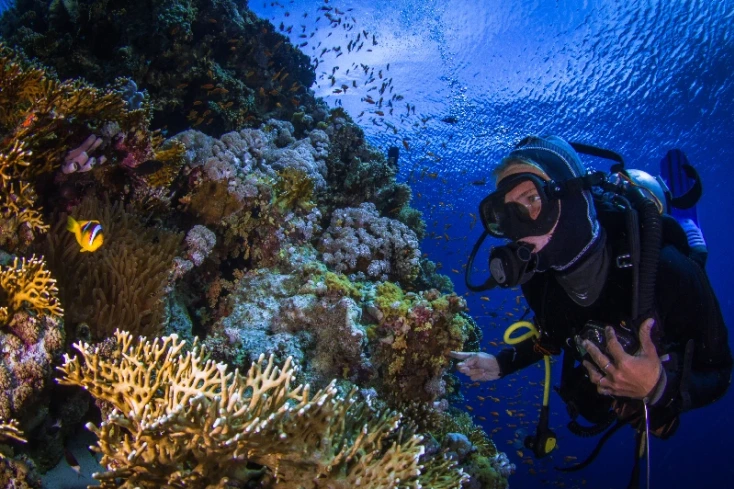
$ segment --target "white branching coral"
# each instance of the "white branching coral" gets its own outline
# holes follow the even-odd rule
[[[162,487],[213,488],[231,487],[232,482],[258,481],[261,487],[284,488],[459,488],[464,476],[452,461],[439,458],[420,460],[423,453],[422,438],[400,427],[400,415],[396,413],[376,413],[364,402],[356,399],[354,391],[345,397],[339,395],[334,383],[310,396],[308,385],[291,387],[295,371],[289,358],[281,368],[275,367],[272,355],[266,362],[263,354],[244,376],[237,371],[227,373],[227,365],[207,360],[203,351],[195,343],[193,350],[184,352],[185,343],[173,335],[148,341],[142,338],[136,343],[129,333],[116,331],[116,347],[110,352],[85,344],[74,344],[82,359],[65,356],[60,384],[84,386],[93,396],[110,404],[114,408],[99,427],[87,425],[99,438],[96,449],[103,454],[102,463],[108,471],[94,475],[104,488],[158,488]]]

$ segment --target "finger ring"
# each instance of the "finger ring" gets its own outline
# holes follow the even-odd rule
[[[608,362],[603,368],[604,371],[608,370],[608,369],[612,364],[612,362]]]
[[[603,381],[605,377],[602,376],[597,383],[600,387],[602,383],[602,381]]]

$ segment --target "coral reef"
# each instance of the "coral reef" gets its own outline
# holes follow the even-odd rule
[[[55,283],[43,261],[34,257],[20,260],[16,256],[11,266],[0,269],[0,313],[2,324],[0,331],[0,396],[0,419],[14,418],[20,420],[26,430],[34,427],[44,418],[44,408],[38,404],[51,377],[53,363],[63,350],[64,342],[63,328],[59,319],[63,312],[56,295],[57,291]]]
[[[357,208],[339,209],[333,213],[330,225],[326,230],[319,243],[319,249],[322,253],[323,261],[339,272],[350,274],[357,274],[361,278],[367,278],[375,280],[395,280],[405,283],[409,283],[418,277],[420,262],[420,253],[418,237],[406,225],[390,218],[380,217],[373,203],[363,203]]]
[[[374,306],[369,310],[378,323],[373,333],[375,337],[375,362],[380,365],[381,379],[385,386],[385,395],[397,403],[414,400],[431,403],[447,394],[446,382],[443,377],[449,364],[447,357],[450,350],[461,350],[474,325],[459,313],[466,309],[466,302],[455,294],[443,295],[434,289],[417,293],[405,293],[395,283],[385,282],[376,286]]]
[[[324,267],[316,262],[310,262],[287,274],[276,274],[263,269],[245,274],[231,288],[226,300],[228,304],[228,315],[217,322],[212,329],[212,335],[204,342],[216,357],[236,366],[245,366],[257,359],[260,354],[274,355],[281,360],[292,356],[304,367],[303,376],[312,385],[321,386],[331,377],[357,379],[371,377],[373,368],[365,354],[366,338],[365,328],[360,322],[362,315],[357,289],[344,277],[340,280],[335,274],[327,272]]]
[[[396,182],[397,167],[379,151],[365,142],[364,133],[342,109],[332,110],[331,122],[325,130],[331,142],[327,159],[329,193],[319,198],[331,208],[357,207],[364,202],[372,202],[380,213],[399,219],[409,226],[421,239],[425,230],[425,225],[415,210],[409,209],[407,205],[411,198],[412,194],[409,186]]]
[[[40,194],[47,200],[57,192],[49,186],[49,180],[58,170],[57,183],[61,186],[68,182],[80,183],[79,174],[95,173],[100,176],[86,176],[86,186],[91,187],[111,172],[115,165],[134,166],[157,157],[162,167],[180,160],[180,151],[161,151],[162,138],[149,131],[149,107],[145,105],[135,110],[129,110],[121,92],[117,90],[127,79],[117,79],[109,88],[99,89],[79,80],[60,81],[40,67],[28,61],[11,49],[0,44],[0,84],[4,88],[0,94],[0,245],[13,250],[29,246],[35,237],[48,229],[41,216],[42,209],[37,203]],[[36,194],[41,184],[46,192]]]
[[[446,398],[452,382],[446,375],[449,365],[447,351],[462,348],[464,341],[474,337],[476,325],[463,314],[466,302],[454,294],[442,295],[436,290],[406,293],[395,283],[356,282],[343,275],[331,272],[319,261],[310,261],[294,265],[291,271],[278,273],[265,269],[244,273],[234,282],[227,285],[228,293],[218,309],[226,311],[213,325],[205,343],[215,358],[236,366],[247,365],[263,353],[283,359],[293,356],[303,367],[302,378],[313,385],[322,386],[327,378],[343,378],[362,386],[375,386],[380,396],[390,401],[392,406],[400,406],[402,402],[413,400],[429,404]]]
[[[185,146],[187,182],[186,194],[179,199],[180,208],[191,215],[198,221],[223,235],[221,241],[230,258],[242,260],[253,268],[273,265],[279,262],[287,249],[308,243],[320,229],[321,214],[312,201],[314,185],[323,185],[323,160],[318,160],[320,139],[313,143],[312,138],[296,140],[291,136],[292,125],[271,121],[262,130],[248,129],[225,134],[218,140],[196,131],[186,131],[175,138]],[[278,148],[275,140],[285,139],[284,148]]]
[[[20,46],[27,54],[54,68],[62,79],[82,75],[90,82],[100,85],[111,84],[121,72],[137,82],[135,89],[125,87],[128,94],[139,89],[147,91],[154,109],[154,124],[176,133],[191,125],[216,136],[237,129],[248,123],[257,125],[271,117],[289,121],[293,113],[307,109],[313,113],[317,104],[308,89],[316,77],[308,57],[299,51],[268,22],[260,19],[247,9],[246,3],[229,0],[156,0],[152,2],[136,0],[121,4],[107,0],[66,0],[62,1],[18,0],[0,21],[0,33],[11,44]]]
[[[42,399],[49,394],[46,389],[52,378],[52,368],[63,351],[65,337],[62,323],[56,318],[48,314],[34,315],[21,311],[14,314],[8,324],[0,330],[0,406],[0,417],[5,419],[14,418],[19,420],[24,430],[28,432],[40,424],[46,416],[48,399]]]
[[[396,182],[397,161],[366,143],[363,132],[342,109],[330,110],[307,89],[315,78],[308,57],[248,10],[246,3],[232,0],[165,0],[117,2],[106,0],[21,0],[0,18],[0,33],[26,54],[0,45],[0,252],[43,252],[54,280],[39,259],[19,260],[0,270],[0,417],[17,417],[29,441],[14,460],[0,461],[0,478],[36,487],[26,456],[44,471],[62,458],[64,442],[81,422],[102,414],[102,425],[93,427],[106,471],[98,475],[104,487],[224,487],[248,484],[263,487],[386,487],[458,487],[462,483],[501,488],[509,469],[490,441],[448,406],[454,386],[446,353],[476,339],[478,328],[463,312],[465,305],[433,263],[420,257],[419,241],[426,231],[420,213],[409,206],[410,187]],[[73,235],[65,230],[66,217],[100,221],[105,243],[93,252],[81,253]],[[62,386],[49,387],[53,365],[74,340],[83,360],[65,357]],[[133,335],[160,337],[171,335],[135,345]],[[195,342],[189,351],[180,338]]]
[[[51,278],[50,272],[46,270],[44,260],[33,257],[27,260],[15,258],[12,266],[0,270],[0,312],[0,325],[5,325],[13,314],[20,311],[26,306],[32,310],[38,315],[49,315],[53,317],[59,317],[64,313],[56,295],[58,291],[55,279]]]
[[[87,324],[93,340],[98,341],[110,336],[119,324],[125,324],[136,334],[156,334],[161,331],[166,311],[164,296],[171,278],[175,256],[180,254],[181,235],[159,226],[146,226],[140,216],[125,209],[121,203],[103,203],[93,198],[87,198],[72,212],[77,219],[96,219],[102,224],[106,243],[93,253],[81,253],[73,235],[65,230],[66,215],[58,216],[57,225],[48,233],[46,244],[48,264],[58,280],[62,302],[65,306],[65,320],[69,339],[75,338],[78,324]]]
[[[420,459],[424,452],[421,437],[400,426],[400,415],[393,412],[375,412],[352,391],[346,396],[340,396],[332,383],[311,395],[308,386],[292,386],[294,371],[289,358],[281,368],[275,367],[272,356],[265,364],[263,354],[244,376],[237,372],[228,372],[225,364],[210,362],[199,348],[184,353],[184,342],[172,336],[134,344],[131,334],[117,331],[115,349],[105,358],[98,349],[86,344],[75,344],[84,359],[65,357],[60,384],[84,386],[93,396],[110,404],[112,409],[100,426],[87,425],[100,438],[96,448],[103,454],[102,463],[108,471],[94,475],[104,488],[130,487],[155,488],[167,485],[197,488],[225,487],[230,482],[262,481],[261,487],[285,488],[292,487],[390,487],[399,483],[403,487],[459,488],[464,477],[452,462],[439,456]]]

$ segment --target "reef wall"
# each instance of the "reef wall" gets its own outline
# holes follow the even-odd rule
[[[131,2],[60,0],[49,2],[19,0],[0,20],[0,198],[0,246],[5,260],[0,279],[0,417],[14,420],[27,443],[21,445],[11,429],[2,471],[9,474],[24,470],[27,487],[39,487],[31,467],[45,472],[63,457],[65,443],[80,423],[91,420],[106,471],[97,476],[108,487],[155,487],[180,484],[195,488],[258,483],[265,487],[348,487],[362,480],[369,487],[420,487],[504,487],[512,466],[468,417],[449,405],[458,394],[447,352],[476,346],[478,331],[462,300],[419,250],[425,226],[410,202],[410,187],[396,181],[396,163],[365,141],[363,132],[342,109],[331,110],[308,90],[315,76],[309,60],[267,22],[254,17],[244,3],[223,0]],[[155,449],[185,433],[191,437],[162,451]],[[252,429],[261,430],[260,438],[234,434]],[[222,459],[237,462],[219,472]],[[328,433],[333,447],[321,446]],[[324,419],[342,421],[338,429]],[[277,411],[280,421],[268,424]]]

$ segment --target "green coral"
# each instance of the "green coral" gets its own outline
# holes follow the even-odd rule
[[[273,205],[283,212],[289,210],[299,208],[308,211],[314,207],[313,201],[312,203],[314,187],[312,179],[303,170],[291,167],[287,167],[277,172],[278,180],[274,187],[274,200]]]
[[[324,282],[330,294],[346,297],[349,297],[356,300],[360,300],[363,296],[361,284],[350,281],[347,277],[342,274],[327,271],[324,276]]]
[[[442,296],[436,289],[418,293],[404,292],[396,283],[384,282],[377,286],[374,303],[379,311],[379,326],[375,333],[378,341],[373,341],[376,353],[375,357],[382,366],[383,374],[383,384],[392,402],[398,403],[413,399],[429,403],[445,393],[445,382],[442,378],[449,364],[448,353],[452,350],[461,350],[472,326],[459,313],[465,309],[465,301],[454,294]]]

